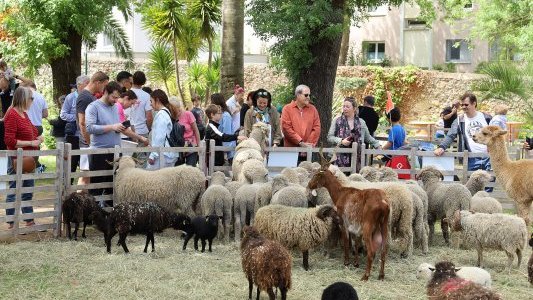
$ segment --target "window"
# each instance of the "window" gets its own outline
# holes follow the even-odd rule
[[[469,63],[471,60],[471,52],[466,41],[459,39],[451,39],[446,41],[446,62],[450,62]]]
[[[366,53],[366,59],[370,62],[372,62],[377,63],[382,61],[385,56],[385,43],[381,42],[366,42],[362,45],[364,45],[364,49]]]
[[[406,19],[406,28],[427,28],[426,23],[425,21],[416,19]]]
[[[464,6],[464,9],[468,9],[471,10],[473,8],[472,1],[468,1]]]
[[[109,46],[113,45],[112,44],[112,43],[110,39],[107,35],[103,34],[103,43],[102,43],[104,47]]]
[[[368,6],[367,8],[367,12],[370,13],[377,12],[377,11],[379,7],[380,6]]]

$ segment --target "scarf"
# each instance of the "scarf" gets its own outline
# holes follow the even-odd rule
[[[266,124],[270,124],[270,121],[269,108],[267,107],[266,106],[264,110],[260,110],[258,107],[254,107],[254,114],[258,122],[262,122]]]
[[[335,136],[344,139],[351,136],[353,142],[358,142],[359,146],[357,150],[357,158],[356,172],[360,167],[360,157],[361,149],[360,145],[361,133],[361,124],[359,118],[355,116],[354,120],[353,133],[350,129],[349,123],[347,118],[343,115],[337,119],[335,126]],[[349,167],[351,164],[351,154],[347,153],[339,153],[337,159],[336,164],[340,167]]]

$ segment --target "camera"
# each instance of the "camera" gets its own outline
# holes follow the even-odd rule
[[[533,150],[533,137],[527,137],[526,139],[526,143],[527,142],[529,146],[528,150]]]
[[[122,122],[122,124],[125,128],[129,128],[131,125],[131,124],[130,120],[125,120],[127,121]]]

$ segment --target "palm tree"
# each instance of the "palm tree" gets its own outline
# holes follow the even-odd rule
[[[234,85],[237,84],[244,86],[244,65],[243,58],[244,22],[244,0],[223,0],[222,17],[222,36],[221,59],[220,84],[220,91],[224,96],[228,97],[232,94]]]
[[[207,87],[206,81],[206,77],[207,69],[205,65],[197,62],[195,62],[189,66],[187,70],[188,79],[187,81],[190,89],[191,95],[202,95],[205,91]]]
[[[148,75],[151,80],[157,82],[161,81],[164,83],[167,93],[170,93],[168,81],[171,80],[175,71],[175,68],[173,64],[173,56],[172,51],[169,47],[164,44],[160,43],[155,43],[151,48],[148,57]]]
[[[179,38],[178,49],[178,57],[186,60],[189,68],[191,62],[195,60],[198,56],[199,49],[202,49],[203,43],[202,39],[200,36],[200,25],[198,21],[194,19],[187,18],[183,20],[182,34]]]
[[[174,57],[176,80],[176,86],[180,95],[181,99],[185,99],[181,86],[179,72],[179,59],[177,45],[178,41],[182,34],[184,19],[184,10],[185,8],[182,2],[178,0],[161,0],[156,3],[155,1],[149,6],[142,9],[142,18],[143,28],[149,32],[154,40],[164,43],[170,44],[172,47]]]
[[[221,0],[196,0],[190,5],[189,15],[193,18],[200,20],[201,23],[200,36],[207,41],[208,45],[208,61],[207,68],[211,69],[213,50],[213,40],[216,34],[214,26],[220,24],[222,20],[221,7]],[[210,94],[210,89],[211,88],[207,87],[205,97],[205,101],[207,102],[209,98]]]

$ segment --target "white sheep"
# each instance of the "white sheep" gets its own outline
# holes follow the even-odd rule
[[[482,191],[485,189],[485,185],[492,179],[492,177],[487,171],[483,170],[477,170],[473,172],[468,180],[465,185],[468,189],[470,192],[472,196],[478,192],[478,191]]]
[[[259,232],[269,238],[276,240],[289,249],[294,248],[299,249],[303,254],[303,265],[306,271],[309,267],[308,260],[309,250],[314,248],[324,243],[328,238],[339,221],[339,218],[335,210],[332,206],[322,206],[311,208],[290,207],[281,205],[269,205],[259,209],[256,215],[254,226]]]
[[[272,183],[272,195],[271,204],[277,204],[296,207],[308,207],[308,196],[307,189],[299,184],[291,183],[286,175],[280,174],[274,177]],[[294,178],[299,182],[298,177]]]
[[[229,241],[230,231],[230,227],[233,205],[233,197],[229,190],[224,186],[226,183],[226,179],[223,172],[217,171],[212,174],[210,186],[205,191],[201,198],[202,215],[204,216],[216,214],[219,218],[218,223],[218,228],[225,230],[222,234],[222,230],[218,230],[219,239],[221,239],[223,235],[226,242]]]
[[[503,209],[501,203],[496,199],[490,196],[488,192],[482,191],[478,191],[472,198],[470,202],[470,210],[474,212],[481,213],[489,213],[487,214],[496,213],[502,213]]]
[[[266,144],[266,140],[269,134],[269,126],[262,122],[258,122],[253,125],[249,138],[241,142],[237,145],[235,149],[235,153],[232,164],[232,171],[234,180],[239,180],[241,171],[243,167],[243,163],[248,160],[253,159],[261,161],[264,161],[264,148]],[[244,180],[242,178],[240,180]]]
[[[369,182],[368,181],[363,175],[357,173],[353,173],[347,178],[351,181],[365,182]]]
[[[481,285],[485,287],[490,289],[492,282],[490,273],[483,269],[478,267],[463,266],[457,268],[459,269],[456,273],[459,277],[473,282]],[[431,269],[435,269],[433,265],[426,263],[421,263],[418,267],[416,277],[418,280],[423,278],[428,280],[431,279],[433,272]]]
[[[264,166],[264,162],[262,160],[258,160],[253,158],[250,158],[242,163],[242,167],[239,174],[237,176],[237,181],[249,183],[254,183],[254,178],[263,177],[268,177],[268,169]]]
[[[430,230],[429,235],[429,243],[433,243],[434,229],[434,225],[437,220],[441,220],[442,232],[446,243],[449,244],[449,238],[448,225],[442,220],[445,218],[450,219],[453,214],[456,210],[464,210],[469,209],[471,196],[470,192],[464,185],[457,183],[445,184],[441,182],[443,174],[433,166],[423,167],[417,176],[418,180],[422,181],[424,190],[426,191],[428,198],[428,222]]]
[[[237,191],[235,196],[234,207],[234,217],[235,221],[234,225],[235,241],[239,243],[243,225],[247,224],[246,220],[249,220],[249,225],[253,225],[255,216],[255,204],[256,194],[260,187],[265,184],[267,177],[263,176],[258,176],[252,184],[247,183],[243,184]]]
[[[474,213],[464,210],[454,212],[451,219],[448,220],[454,229],[462,232],[463,245],[471,246],[477,250],[478,254],[478,259],[477,266],[482,268],[483,250],[489,249],[505,251],[508,258],[507,266],[509,273],[516,253],[518,261],[517,266],[521,266],[522,252],[527,242],[528,234],[525,221],[520,217],[504,214],[494,214]]]
[[[205,176],[199,168],[183,165],[176,167],[171,167],[153,171],[136,168],[136,164],[132,157],[128,156],[124,156],[119,159],[116,172],[114,193],[115,199],[115,204],[126,202],[154,202],[162,206],[172,212],[178,210],[186,214],[191,217],[200,212],[200,199],[205,189]]]

